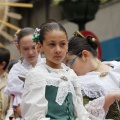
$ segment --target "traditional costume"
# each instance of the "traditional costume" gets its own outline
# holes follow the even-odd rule
[[[26,78],[25,83],[21,105],[21,111],[22,117],[26,120],[97,120],[99,119],[93,116],[88,113],[83,105],[81,91],[81,90],[78,83],[77,85],[78,78],[74,71],[63,64],[62,65],[62,69],[54,69],[43,63],[38,66],[30,71]]]

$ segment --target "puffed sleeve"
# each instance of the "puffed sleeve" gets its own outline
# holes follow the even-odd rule
[[[86,107],[83,105],[83,96],[82,96],[80,87],[76,87],[75,89],[76,95],[76,101],[74,98],[75,103],[74,101],[75,108],[76,118],[77,116],[76,120],[103,120],[104,118],[104,114],[105,116],[104,112],[103,107],[104,102],[103,98],[100,99],[92,102],[93,104],[93,105],[89,103]],[[98,106],[100,107],[95,108],[97,107],[94,105],[98,105],[98,102],[99,100],[99,104],[100,104],[101,101],[101,105]],[[98,110],[96,111],[101,113],[98,115],[95,114],[95,111]]]
[[[45,98],[45,79],[41,74],[36,72],[36,70],[35,72],[34,70],[30,72],[27,76],[25,81],[25,85],[22,98],[21,106],[21,110],[22,118],[26,120],[49,120],[49,118],[46,118],[47,111],[48,107],[48,102]]]
[[[14,96],[13,105],[16,106],[21,102],[21,97],[23,89],[24,82],[18,77],[26,78],[25,77],[28,72],[24,67],[19,64],[21,63],[18,63],[14,65],[10,71],[8,75],[8,80],[4,91],[7,95],[12,96],[10,95]]]

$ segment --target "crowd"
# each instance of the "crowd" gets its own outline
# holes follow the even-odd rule
[[[3,47],[0,47],[0,120],[120,120],[120,101],[120,62],[114,61],[107,61],[103,62],[98,59],[97,54],[97,49],[98,45],[97,41],[94,37],[90,36],[85,37],[77,30],[72,37],[68,39],[67,33],[64,27],[59,23],[55,21],[49,21],[44,23],[38,28],[34,29],[29,27],[24,28],[16,32],[15,37],[15,44],[19,52],[21,57],[19,61],[13,60],[10,61],[10,54],[9,50]],[[42,57],[44,54],[45,58]]]

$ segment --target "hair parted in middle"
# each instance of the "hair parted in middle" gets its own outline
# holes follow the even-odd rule
[[[22,37],[29,35],[33,35],[34,31],[34,29],[30,27],[26,27],[20,30],[17,30],[17,31],[14,36],[15,36],[14,41],[15,42],[18,44],[19,44]]]
[[[45,38],[44,37],[46,33],[54,30],[58,30],[63,31],[66,35],[68,39],[67,33],[65,29],[61,24],[56,22],[55,20],[49,19],[47,22],[42,24],[39,28],[39,33],[38,31],[36,35],[36,32],[33,36],[33,41],[36,42],[40,42],[42,45]],[[39,34],[39,35],[38,36],[38,34]]]

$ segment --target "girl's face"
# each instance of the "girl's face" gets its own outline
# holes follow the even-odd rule
[[[67,54],[64,60],[64,63],[72,69],[74,70],[74,71],[78,76],[86,74],[88,71],[88,64],[84,61],[85,60],[75,55],[73,55]],[[70,64],[71,62],[72,64],[73,65]]]
[[[43,45],[41,47],[41,51],[45,54],[46,60],[46,64],[53,68],[55,68],[60,69],[61,67],[61,63],[64,58],[65,58],[68,47],[68,42],[66,34],[62,31],[58,30],[52,30],[54,31],[47,32],[44,37],[45,38],[43,42]]]
[[[36,64],[38,57],[38,53],[36,48],[36,44],[32,41],[32,36],[34,35],[27,35],[29,36],[25,36],[21,38],[20,42],[18,47],[21,54],[23,58],[34,66]]]

